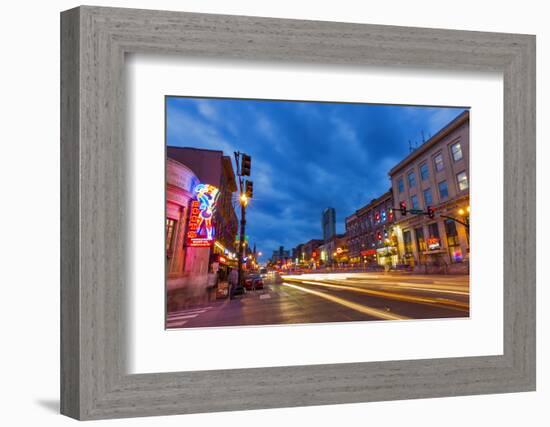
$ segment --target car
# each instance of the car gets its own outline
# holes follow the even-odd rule
[[[262,277],[258,274],[250,274],[245,277],[244,283],[244,287],[247,289],[245,290],[263,289],[264,286]]]

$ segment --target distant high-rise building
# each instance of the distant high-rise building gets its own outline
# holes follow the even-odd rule
[[[323,240],[326,242],[332,238],[336,233],[336,219],[335,208],[329,207],[323,211],[322,216],[322,220]]]

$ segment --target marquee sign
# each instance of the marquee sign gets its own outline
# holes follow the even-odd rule
[[[208,247],[213,243],[215,236],[215,228],[212,222],[213,214],[215,210],[217,199],[219,195],[219,188],[208,184],[198,184],[194,189],[195,198],[190,202],[188,224],[186,236],[186,245],[193,247]]]

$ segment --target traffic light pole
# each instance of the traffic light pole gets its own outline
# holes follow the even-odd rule
[[[430,211],[425,211],[417,209],[403,209],[403,205],[398,208],[393,208],[391,209],[399,211],[403,214],[401,215],[407,215],[405,214],[410,213],[416,215],[427,215],[432,218],[434,217],[430,216]],[[469,231],[469,221],[464,222],[453,217],[441,214],[439,214],[440,217],[449,219],[454,221],[462,225],[468,229]],[[432,210],[432,215],[434,215],[436,210]],[[405,212],[402,211],[404,210]]]
[[[239,286],[243,286],[243,268],[242,268],[244,253],[245,226],[246,224],[246,208],[244,203],[240,200],[241,210],[240,233],[239,245],[238,256],[238,282]]]
[[[250,175],[250,166],[251,160],[250,156],[239,152],[234,152],[239,184],[239,203],[241,207],[240,233],[239,240],[239,246],[237,251],[238,257],[238,287],[243,286],[244,277],[243,270],[243,262],[245,243],[246,210],[247,200],[247,195],[243,191],[243,175]],[[230,294],[230,300],[234,296],[232,291]]]
[[[469,221],[465,222],[464,222],[453,217],[452,217],[445,215],[440,215],[440,217],[446,218],[454,221],[462,225],[468,229],[469,231]]]

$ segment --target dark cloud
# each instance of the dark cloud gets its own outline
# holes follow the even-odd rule
[[[422,142],[422,131],[426,139],[459,114],[463,108],[449,108],[278,101],[237,100],[170,97],[167,101],[167,144],[172,145],[223,150],[228,156],[237,150],[252,155],[252,175],[255,197],[248,211],[248,235],[266,255],[281,245],[289,248],[313,238],[321,238],[321,211],[328,206],[335,207],[337,212],[337,232],[344,232],[344,219],[357,209],[388,190],[390,183],[387,173],[409,151],[409,140],[414,145]]]

